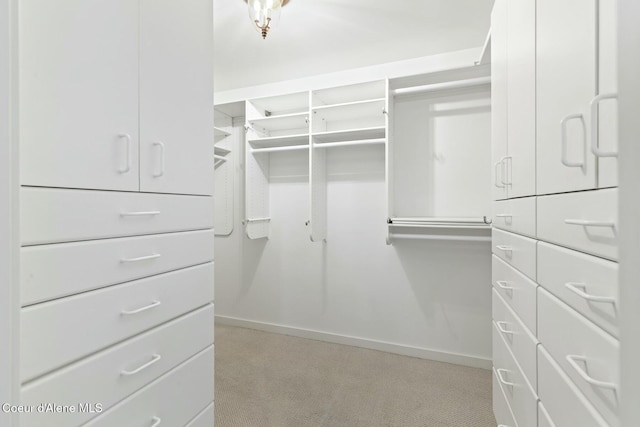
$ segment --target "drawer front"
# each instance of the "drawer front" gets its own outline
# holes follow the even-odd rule
[[[36,405],[42,402],[56,402],[57,404],[77,407],[78,403],[101,403],[104,411],[186,360],[211,345],[214,339],[214,308],[212,304],[161,326],[32,382],[21,389],[21,404]],[[25,414],[21,419],[21,427],[38,427],[46,425],[50,427],[64,427],[82,424],[96,415],[90,412],[59,413],[54,416],[48,413]]]
[[[511,427],[517,427],[516,423],[510,408],[509,407],[506,396],[504,394],[500,385],[497,372],[493,369],[493,383],[492,387],[493,399],[492,398],[493,406],[493,410],[498,426]]]
[[[554,423],[552,422],[550,417],[546,409],[542,403],[543,402],[539,402],[538,405],[538,427],[556,427]]]
[[[200,307],[212,301],[214,297],[213,287],[214,275],[213,263],[206,264],[127,283],[62,299],[23,308],[21,314],[21,378],[23,383],[108,346]]]
[[[519,272],[495,255],[492,255],[492,268],[493,286],[503,299],[514,311],[531,332],[535,335],[537,331],[536,313],[537,288],[537,284]]]
[[[538,346],[538,364],[539,387],[538,391],[540,399],[553,422],[556,427],[608,427],[608,425],[572,382],[544,349],[543,346]]]
[[[581,192],[538,197],[537,206],[537,231],[539,239],[613,260],[618,260],[618,235],[619,231],[617,215],[618,189],[601,190]]]
[[[29,245],[78,241],[112,237],[118,237],[213,228],[213,197],[139,193],[23,187],[21,191],[21,233],[22,245]]]
[[[493,228],[492,233],[492,247],[493,253],[528,277],[534,280],[536,279],[536,240]]]
[[[617,337],[619,333],[618,264],[616,263],[550,244],[538,242],[538,283],[551,293],[592,321],[613,335]]]
[[[213,427],[215,422],[214,409],[214,403],[211,403],[208,407],[195,417],[186,427]]]
[[[213,230],[196,231],[145,236],[25,247],[21,249],[21,297],[23,306],[66,296],[186,267],[213,261],[214,255],[213,247],[214,237]]]
[[[536,197],[526,197],[524,198],[512,199],[493,202],[493,226],[497,228],[532,237],[536,236]]]
[[[494,368],[501,388],[508,402],[518,426],[537,426],[537,395],[531,388],[524,375],[518,366],[496,326],[494,324],[493,329],[493,346]]]
[[[212,402],[214,397],[214,351],[213,345],[134,394],[84,425],[89,427],[140,426],[184,426]]]
[[[524,325],[513,311],[507,305],[495,290],[492,292],[493,314],[493,323],[503,337],[504,341],[512,353],[533,389],[537,391],[537,372],[536,349],[538,341]]]
[[[565,372],[610,425],[614,426],[618,425],[619,345],[617,340],[543,289],[539,288],[538,304],[539,310],[539,318],[538,336],[545,348]]]

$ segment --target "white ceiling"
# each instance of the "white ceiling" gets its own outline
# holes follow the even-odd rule
[[[246,4],[243,0],[214,0],[214,22],[215,90],[219,91],[337,71],[481,46],[485,39],[490,23],[490,11],[494,0],[292,0],[283,8],[280,21],[264,41],[253,28],[248,16]]]

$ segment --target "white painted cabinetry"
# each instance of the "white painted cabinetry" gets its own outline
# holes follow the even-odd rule
[[[20,413],[21,426],[140,425],[185,425],[205,420],[212,426],[214,314],[213,192],[214,152],[212,49],[212,1],[120,0],[59,1],[25,0],[20,2],[20,59],[21,201],[20,404],[52,404],[73,406],[73,413]]]

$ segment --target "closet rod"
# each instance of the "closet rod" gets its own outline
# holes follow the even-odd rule
[[[270,218],[264,217],[266,218],[256,218],[246,219],[245,221],[246,223],[257,222],[266,222],[271,221],[271,218]]]
[[[472,228],[489,229],[491,225],[480,223],[463,223],[443,222],[437,223],[425,223],[421,224],[413,223],[391,223],[388,225],[393,227],[416,228],[465,228],[467,229]]]
[[[456,241],[466,241],[487,242],[491,242],[491,236],[462,236],[440,235],[428,235],[398,234],[393,233],[389,235],[391,240],[396,239],[419,240],[433,240]]]
[[[368,145],[385,143],[386,139],[384,138],[379,138],[377,139],[371,139],[352,141],[347,141],[324,143],[315,143],[314,148],[326,148],[342,146]]]
[[[448,89],[454,89],[472,87],[491,83],[491,77],[480,77],[471,79],[431,84],[412,87],[399,88],[392,91],[392,95],[403,95],[421,93],[430,92]]]
[[[259,148],[254,148],[250,151],[253,153],[276,152],[279,151],[287,151],[300,150],[307,149],[310,147],[307,145],[296,145],[294,146],[275,147]]]
[[[476,218],[452,217],[454,218],[444,217],[440,218],[436,217],[396,217],[387,219],[387,223],[391,225],[418,225],[441,224],[466,224],[491,225],[491,221],[485,216],[481,218]]]

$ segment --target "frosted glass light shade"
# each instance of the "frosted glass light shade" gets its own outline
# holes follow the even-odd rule
[[[247,0],[249,15],[255,29],[262,34],[263,38],[266,38],[268,31],[276,25],[279,20],[281,8],[283,4],[283,0]]]

